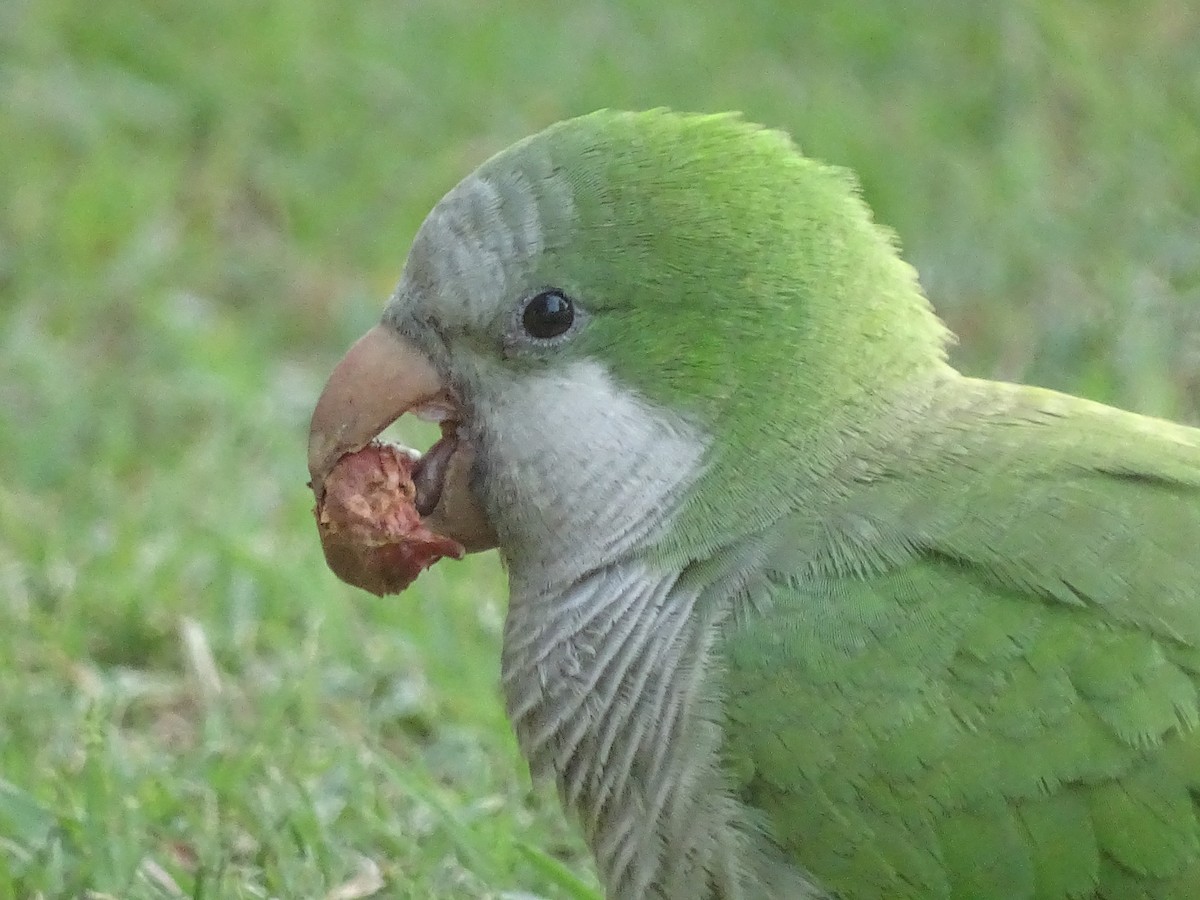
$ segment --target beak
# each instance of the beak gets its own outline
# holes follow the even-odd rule
[[[324,495],[324,480],[342,456],[362,449],[405,412],[430,404],[457,409],[456,401],[427,357],[414,345],[390,329],[378,324],[357,341],[333,370],[317,402],[311,421],[308,448],[308,466],[312,488],[318,500]],[[454,438],[456,422],[443,423],[443,432],[449,431],[455,447],[445,468],[440,499],[424,521],[430,528],[461,543],[467,550],[482,550],[496,545],[495,533],[469,487],[474,449],[463,437]]]
[[[439,376],[425,356],[400,336],[382,326],[375,326],[354,344],[334,369],[318,400],[311,420],[308,450],[308,466],[314,492],[321,496],[325,477],[344,454],[358,451],[406,411],[439,398],[444,392]]]

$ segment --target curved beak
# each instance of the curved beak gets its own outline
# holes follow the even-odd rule
[[[323,496],[325,479],[343,455],[362,449],[405,412],[430,404],[457,409],[455,399],[427,357],[417,347],[392,330],[378,324],[359,339],[334,368],[317,402],[311,419],[308,448],[308,466],[312,488],[318,500]],[[469,487],[474,450],[465,439],[450,437],[456,445],[445,470],[440,500],[424,521],[433,530],[457,541],[470,551],[496,546],[495,533]],[[442,431],[453,430],[456,423],[444,423]]]

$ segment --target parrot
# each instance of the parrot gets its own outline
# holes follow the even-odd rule
[[[1038,900],[1196,900],[1200,889],[1200,430],[1042,388],[965,376],[949,364],[950,331],[937,316],[891,231],[876,222],[850,172],[804,156],[789,136],[736,115],[656,111],[599,111],[557,123],[488,159],[435,204],[417,232],[383,317],[334,368],[312,414],[307,463],[317,495],[334,466],[406,412],[439,423],[441,436],[420,458],[414,480],[422,523],[473,552],[496,548],[509,584],[498,677],[507,716],[533,779],[551,783],[586,841],[605,895],[616,900],[765,900],[771,898]]]

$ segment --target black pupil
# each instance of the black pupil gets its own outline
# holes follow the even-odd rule
[[[556,337],[566,332],[570,327],[574,318],[574,310],[571,301],[559,291],[545,291],[532,298],[525,307],[522,320],[526,332],[534,338],[545,339]]]

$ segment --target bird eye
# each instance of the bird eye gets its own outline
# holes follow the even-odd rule
[[[574,305],[571,300],[558,290],[548,290],[535,295],[526,303],[522,316],[522,324],[527,334],[536,339],[544,340],[562,335],[571,327],[575,317]]]

